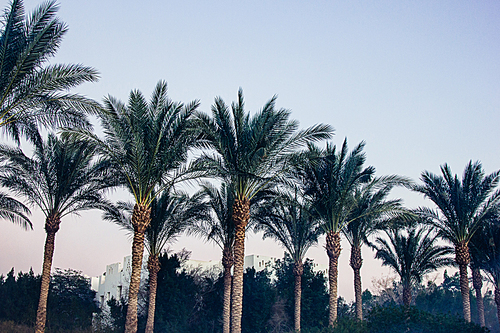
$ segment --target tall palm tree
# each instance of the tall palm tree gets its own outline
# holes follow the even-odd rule
[[[354,282],[356,313],[357,318],[363,320],[362,299],[362,290],[360,270],[362,266],[362,259],[361,250],[363,244],[369,244],[368,238],[381,229],[395,216],[402,218],[409,217],[410,213],[402,207],[400,199],[394,199],[390,200],[386,198],[395,185],[409,185],[409,181],[404,178],[396,176],[388,176],[384,177],[376,178],[368,184],[361,186],[354,191],[353,200],[353,207],[349,218],[350,222],[341,230],[351,246],[350,265],[354,273]]]
[[[437,206],[438,211],[422,208],[421,212],[429,218],[431,222],[439,231],[440,236],[455,246],[455,260],[459,267],[464,319],[470,323],[471,317],[467,268],[470,262],[469,245],[471,238],[499,204],[500,200],[500,191],[494,191],[500,179],[500,171],[496,171],[488,175],[485,175],[480,162],[469,162],[466,166],[461,181],[458,176],[452,174],[450,167],[446,164],[441,167],[442,177],[426,171],[421,174],[422,185],[415,186],[415,190],[431,200]]]
[[[234,190],[234,201],[232,213],[232,219],[235,226],[234,259],[234,268],[232,289],[231,314],[231,331],[237,333],[241,332],[241,324],[243,285],[244,244],[246,227],[250,216],[250,201],[257,194],[268,186],[272,180],[284,174],[285,170],[290,166],[287,156],[307,143],[330,138],[333,129],[328,125],[316,125],[305,130],[297,131],[298,123],[289,119],[291,111],[275,108],[276,96],[267,102],[261,111],[257,113],[252,117],[244,111],[244,100],[241,88],[238,93],[238,101],[233,103],[230,109],[221,98],[216,98],[215,103],[212,107],[212,117],[202,113],[198,113],[198,123],[203,132],[204,136],[201,141],[206,147],[215,150],[215,152],[206,152],[199,158],[198,163],[203,166],[215,176],[219,177]]]
[[[150,103],[147,102],[141,92],[134,90],[130,94],[127,106],[110,96],[105,101],[105,112],[100,113],[98,117],[104,130],[104,139],[99,138],[96,134],[84,129],[67,129],[63,134],[85,139],[95,145],[99,153],[112,165],[114,176],[118,184],[126,188],[134,197],[135,203],[132,218],[134,233],[132,248],[132,270],[129,289],[125,333],[137,332],[137,303],[144,246],[144,237],[151,220],[151,204],[155,197],[155,193],[160,193],[171,188],[175,183],[188,178],[184,164],[187,159],[188,151],[195,143],[197,132],[191,121],[194,112],[198,106],[197,101],[184,105],[170,100],[167,95],[167,84],[161,80],[155,87]]]
[[[202,188],[200,192],[206,199],[212,213],[199,221],[190,227],[189,232],[212,241],[220,247],[222,251],[223,279],[223,333],[230,333],[230,313],[231,291],[232,278],[231,271],[234,261],[233,250],[235,234],[235,228],[232,219],[232,211],[234,203],[234,192],[223,182],[219,189],[209,183],[201,183]]]
[[[310,145],[308,151],[310,163],[302,163],[296,175],[304,185],[304,193],[312,202],[313,212],[318,215],[322,222],[323,229],[326,234],[326,251],[329,258],[329,325],[333,326],[337,318],[337,296],[338,260],[341,250],[341,240],[340,233],[351,221],[350,217],[355,205],[353,193],[361,184],[368,183],[373,177],[375,170],[372,166],[364,168],[365,156],[363,150],[364,142],[362,142],[349,153],[346,139],[338,153],[335,145],[328,144],[324,150]]]
[[[3,16],[3,25],[0,31],[0,128],[18,143],[22,136],[40,143],[37,127],[41,125],[53,128],[64,126],[91,127],[84,114],[91,112],[95,113],[100,108],[98,103],[81,95],[70,93],[68,90],[85,82],[98,81],[98,72],[93,68],[72,64],[64,64],[44,65],[57,51],[64,35],[68,31],[67,26],[56,17],[58,6],[55,1],[44,2],[25,19],[23,0],[13,0]]]
[[[412,299],[412,287],[417,283],[421,283],[423,276],[439,268],[452,264],[453,260],[446,256],[453,253],[453,249],[449,246],[437,245],[438,237],[430,230],[425,230],[424,228],[406,227],[408,228],[390,228],[386,230],[386,234],[389,240],[378,236],[373,247],[377,250],[375,257],[382,260],[382,265],[392,268],[400,277],[403,288],[403,305],[410,306]]]
[[[270,201],[265,205],[262,204],[256,215],[255,231],[263,231],[263,238],[271,238],[276,240],[288,253],[294,262],[293,274],[295,278],[294,289],[294,327],[296,332],[300,332],[301,328],[300,324],[301,318],[301,283],[303,272],[303,261],[309,248],[317,244],[318,238],[321,235],[322,231],[317,219],[309,213],[307,203],[300,203],[297,196],[292,196],[285,194]]]
[[[37,313],[35,332],[39,333],[44,332],[46,317],[46,309],[55,239],[56,233],[59,229],[62,218],[69,214],[77,214],[81,211],[97,208],[102,209],[108,205],[101,192],[110,185],[107,165],[103,162],[94,162],[94,150],[85,142],[60,139],[51,134],[46,142],[41,145],[36,145],[32,157],[27,156],[19,149],[6,146],[0,146],[0,158],[4,163],[0,170],[0,183],[15,194],[23,197],[30,205],[38,207],[45,216],[45,228],[47,235],[45,245],[40,297]]]
[[[200,194],[191,197],[187,194],[182,192],[172,193],[165,191],[154,198],[151,204],[151,221],[145,232],[145,246],[148,252],[149,294],[148,313],[145,333],[152,333],[154,328],[154,321],[156,300],[157,282],[157,276],[160,269],[159,255],[166,249],[166,245],[175,241],[178,236],[193,224],[197,220],[205,218],[207,209],[205,204],[202,203]],[[115,206],[111,207],[103,215],[104,219],[115,223],[133,234],[134,230],[131,220],[135,206],[131,203],[120,202]]]

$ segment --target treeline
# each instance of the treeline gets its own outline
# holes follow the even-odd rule
[[[395,281],[375,296],[366,289],[363,293],[363,306],[367,312],[366,321],[356,320],[355,305],[339,297],[338,306],[339,321],[335,328],[328,328],[328,299],[327,280],[321,272],[314,273],[312,260],[305,260],[302,283],[303,294],[302,311],[302,331],[308,333],[330,332],[334,333],[425,332],[488,332],[489,330],[466,322],[460,318],[462,307],[460,297],[458,275],[450,276],[445,272],[443,283],[438,285],[431,283],[413,290],[416,305],[408,309],[400,305],[402,285]],[[187,256],[175,254],[171,255],[163,254],[160,258],[161,268],[158,274],[159,285],[155,332],[190,333],[210,333],[221,332],[222,326],[223,276],[213,271],[187,271],[181,268],[181,263]],[[111,333],[124,331],[127,303],[125,299],[108,301],[104,311],[98,308],[94,298],[95,292],[90,289],[89,281],[78,272],[70,270],[57,270],[52,279],[50,296],[48,302],[47,332],[84,332]],[[244,274],[244,288],[242,331],[246,333],[293,332],[294,305],[293,270],[293,261],[288,257],[277,261],[272,274],[268,269],[258,272],[248,268]],[[40,275],[34,275],[32,271],[15,275],[13,269],[8,275],[0,277],[0,299],[6,301],[0,303],[0,328],[7,332],[8,327],[32,329],[37,306],[40,286]],[[496,322],[494,299],[491,292],[485,295],[486,323],[492,328]],[[147,319],[147,303],[139,313],[138,332],[144,332]],[[473,311],[473,319],[477,322],[477,312]],[[147,302],[147,298],[143,297],[142,302]],[[499,332],[497,327],[491,332]],[[7,327],[8,322],[14,323]],[[475,298],[471,296],[474,305]]]

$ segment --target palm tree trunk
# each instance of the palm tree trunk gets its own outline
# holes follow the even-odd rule
[[[481,273],[479,268],[475,267],[472,270],[473,285],[476,293],[478,316],[480,326],[485,327],[485,323],[484,304],[481,290],[483,285]]]
[[[360,269],[362,265],[361,246],[352,246],[351,249],[350,266],[352,267],[354,274],[354,288],[355,294],[356,312],[356,316],[359,320],[363,320],[362,299],[362,287],[360,273]]]
[[[41,288],[39,302],[37,312],[35,328],[35,333],[42,333],[45,331],[47,303],[50,281],[51,269],[55,244],[55,237],[56,233],[59,229],[60,221],[59,217],[47,217],[45,225],[45,229],[47,234],[45,243],[44,254],[41,282]]]
[[[329,322],[329,326],[333,326],[337,319],[337,311],[338,303],[337,305],[338,271],[338,259],[340,255],[341,251],[341,240],[338,232],[329,231],[326,237],[326,248],[329,259]]]
[[[412,291],[411,284],[407,283],[403,283],[403,303],[405,307],[409,307],[411,305],[412,299]]]
[[[160,265],[158,255],[154,255],[149,257],[148,261],[149,283],[149,298],[148,313],[147,322],[146,326],[145,333],[153,333],[154,327],[155,307],[156,303],[157,287],[157,279],[158,273],[160,269]]]
[[[470,262],[470,258],[468,246],[466,242],[462,241],[456,245],[455,250],[456,257],[456,261],[459,266],[460,278],[460,285],[462,298],[463,310],[464,319],[468,322],[472,321],[471,320],[470,302],[468,276],[467,269]]]
[[[301,330],[300,324],[301,318],[301,278],[303,274],[303,262],[296,262],[293,269],[293,273],[295,277],[294,296],[294,302],[295,300],[294,309],[294,322],[295,332],[300,332]]]
[[[125,327],[125,333],[133,333],[137,332],[137,316],[138,295],[140,284],[142,263],[144,247],[144,234],[146,229],[150,222],[150,208],[141,204],[135,204],[132,216],[132,222],[134,229],[134,235],[132,249],[132,270],[130,280],[127,313]]]
[[[232,282],[231,269],[234,261],[233,258],[232,248],[226,246],[223,250],[223,254],[222,263],[224,268],[223,287],[223,333],[230,333],[231,303],[231,286]]]
[[[498,286],[499,285],[496,285],[495,290],[495,302],[497,306],[497,317],[500,325],[500,290]]]
[[[234,267],[232,288],[231,301],[231,333],[241,333],[242,304],[243,296],[243,284],[244,262],[244,246],[246,226],[248,222],[250,214],[250,202],[247,198],[237,199],[234,201],[232,218],[235,225],[234,257]]]

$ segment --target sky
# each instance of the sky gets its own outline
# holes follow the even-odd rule
[[[274,95],[278,95],[277,106],[290,109],[303,128],[319,123],[328,123],[336,129],[332,142],[340,146],[346,137],[351,148],[364,139],[368,165],[374,165],[378,175],[399,174],[418,180],[423,170],[440,173],[439,166],[447,162],[460,176],[469,160],[481,161],[487,174],[500,168],[498,127],[500,123],[500,3],[496,1],[193,1],[77,1],[61,0],[58,17],[70,27],[52,63],[79,63],[96,68],[101,74],[100,82],[84,84],[74,91],[100,101],[109,94],[125,102],[131,90],[138,89],[148,97],[159,80],[167,80],[171,99],[186,103],[196,99],[200,100],[200,110],[208,112],[216,96],[220,96],[228,103],[236,99],[238,88],[243,88],[247,111],[256,112]],[[107,264],[122,261],[131,251],[130,237],[116,226],[101,220],[99,212],[87,212],[77,216],[65,217],[57,234],[53,267],[77,269],[90,276],[102,275]],[[0,221],[0,274],[6,274],[13,266],[16,271],[41,271],[45,235],[42,215],[35,210],[33,216],[34,231],[27,231],[7,221]],[[191,259],[218,260],[222,254],[218,248],[199,239],[183,236],[170,246],[175,251],[185,248],[192,252]],[[349,265],[349,245],[344,241],[339,271],[339,296],[353,299],[352,271]],[[261,235],[249,234],[245,253],[283,257],[283,250],[271,240],[261,241]],[[365,248],[362,275],[363,287],[370,287],[371,281],[389,273],[388,268],[382,268],[371,250]],[[407,190],[397,189],[392,196],[402,198],[408,207],[425,206],[433,207],[431,202]],[[323,240],[306,255],[322,265],[328,262]],[[41,1],[24,0],[26,11],[31,12]],[[111,198],[132,200],[124,191],[114,191]],[[2,9],[9,3],[1,1]]]

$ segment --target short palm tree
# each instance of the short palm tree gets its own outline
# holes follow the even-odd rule
[[[410,217],[410,213],[402,207],[400,199],[386,199],[390,192],[396,185],[409,185],[409,180],[402,177],[394,176],[388,176],[384,177],[376,178],[369,183],[361,186],[354,191],[353,200],[353,205],[347,226],[341,230],[351,246],[350,265],[354,273],[354,282],[356,313],[357,318],[363,320],[362,299],[362,290],[360,270],[362,265],[362,259],[361,250],[363,244],[369,244],[368,238],[385,227],[390,220],[397,216],[400,218]]]
[[[204,196],[208,206],[212,213],[191,226],[189,230],[191,234],[197,235],[212,241],[219,246],[222,251],[223,279],[223,309],[222,313],[223,321],[223,333],[230,333],[230,315],[231,287],[232,281],[231,270],[234,262],[233,251],[235,232],[234,224],[232,221],[232,212],[234,201],[234,192],[223,182],[219,189],[209,183],[201,183],[202,188],[199,193]]]
[[[490,239],[489,230],[492,224],[489,223],[483,224],[479,230],[475,232],[469,243],[469,251],[471,259],[470,266],[472,273],[472,283],[475,290],[476,298],[476,302],[478,313],[478,319],[479,323],[482,327],[486,326],[485,319],[484,302],[482,293],[483,279],[481,272],[481,261],[484,253],[489,251],[489,243]]]
[[[134,197],[135,203],[131,221],[134,228],[134,235],[132,247],[132,271],[129,289],[125,333],[137,332],[137,303],[144,246],[144,236],[151,219],[151,206],[156,194],[171,189],[175,183],[188,178],[185,165],[188,155],[188,151],[195,143],[197,132],[192,123],[192,116],[198,105],[197,101],[185,105],[171,101],[167,96],[167,87],[165,82],[161,81],[155,87],[150,103],[147,102],[140,91],[131,91],[127,106],[110,96],[105,101],[105,111],[98,115],[104,130],[104,139],[100,138],[92,132],[82,129],[67,129],[63,134],[85,139],[95,145],[98,151],[112,166],[114,178],[119,185],[125,187]]]
[[[372,179],[375,171],[373,167],[363,167],[365,160],[365,155],[363,151],[364,143],[360,143],[352,152],[348,152],[347,140],[344,140],[342,147],[338,152],[335,145],[328,144],[324,150],[310,145],[308,152],[310,163],[302,163],[296,175],[304,185],[304,194],[312,201],[312,210],[322,221],[322,227],[326,235],[326,249],[329,260],[329,325],[333,326],[337,318],[337,296],[338,260],[341,250],[341,240],[340,233],[351,221],[350,217],[355,205],[354,196],[355,190]]]
[[[165,191],[153,199],[151,206],[151,221],[145,232],[145,246],[148,252],[149,293],[148,314],[145,333],[152,333],[154,328],[154,321],[156,300],[157,282],[157,276],[160,269],[159,255],[166,250],[166,245],[175,241],[178,236],[188,228],[196,221],[204,218],[207,213],[206,205],[202,203],[200,195],[195,195],[191,197],[183,192],[172,193]],[[134,228],[131,222],[131,218],[134,210],[134,205],[130,203],[119,202],[116,206],[111,207],[103,215],[104,220],[108,220],[117,224],[126,230],[133,234]]]
[[[267,202],[267,204],[261,205],[256,214],[255,220],[255,231],[263,231],[263,238],[271,238],[276,240],[286,251],[290,256],[294,262],[293,274],[295,278],[294,293],[294,328],[296,332],[300,332],[301,328],[301,294],[302,292],[301,283],[303,272],[303,261],[309,248],[317,244],[318,238],[322,232],[319,222],[313,215],[309,213],[307,202],[300,203],[297,195],[293,196],[284,193],[279,197]]]
[[[374,247],[377,251],[375,257],[382,260],[382,265],[392,268],[400,277],[403,288],[403,305],[410,306],[412,299],[412,289],[417,283],[421,283],[423,276],[440,268],[452,264],[453,260],[447,256],[453,253],[453,249],[447,246],[437,245],[438,237],[431,230],[427,230],[423,228],[408,227],[406,228],[391,228],[385,231],[388,239],[378,237],[375,242]]]
[[[45,2],[32,12],[29,17],[24,18],[24,8],[22,0],[13,0],[3,16],[3,25],[0,31],[0,128],[18,143],[22,136],[39,142],[37,127],[41,125],[56,128],[60,126],[90,126],[86,119],[85,114],[90,112],[94,113],[100,108],[97,102],[79,95],[67,91],[85,82],[97,81],[99,75],[95,69],[74,64],[66,65],[57,64],[44,66],[50,57],[54,56],[67,29],[66,25],[54,16],[59,8],[54,1]]]
[[[250,202],[254,196],[270,185],[271,181],[282,175],[290,165],[287,156],[307,143],[330,138],[333,129],[328,125],[317,125],[304,130],[298,131],[298,123],[289,119],[291,111],[275,108],[275,97],[265,104],[262,110],[251,117],[244,109],[243,93],[240,88],[238,95],[238,101],[233,103],[230,109],[221,98],[216,98],[215,103],[212,107],[212,117],[202,113],[198,113],[198,123],[203,133],[202,143],[207,148],[213,149],[216,153],[206,152],[199,158],[198,163],[213,175],[222,179],[234,192],[234,203],[232,213],[232,219],[235,226],[234,259],[234,269],[232,289],[231,316],[231,330],[235,333],[241,332],[244,250],[245,231],[250,217]]]
[[[439,231],[440,237],[452,243],[455,248],[455,257],[460,273],[460,282],[464,317],[466,321],[471,321],[471,317],[467,268],[470,262],[469,243],[474,234],[489,217],[493,210],[497,208],[500,202],[500,191],[494,191],[500,179],[500,171],[496,171],[488,175],[485,175],[480,162],[471,162],[466,165],[461,181],[458,176],[452,174],[450,167],[446,164],[441,167],[442,177],[426,171],[421,174],[422,185],[415,186],[415,190],[434,202],[439,210],[435,211],[422,207],[421,212],[429,218],[431,222]]]
[[[110,185],[108,181],[109,177],[107,165],[103,162],[94,162],[94,150],[85,142],[60,139],[53,135],[49,135],[48,139],[45,143],[36,146],[32,157],[26,156],[20,149],[4,146],[0,146],[0,158],[4,163],[0,170],[0,183],[15,194],[23,197],[30,205],[38,207],[45,216],[45,228],[47,235],[45,246],[40,297],[37,313],[35,332],[39,333],[44,332],[46,317],[46,309],[55,239],[56,233],[59,229],[62,218],[69,214],[77,214],[82,211],[96,208],[103,209],[107,204],[101,193]]]

